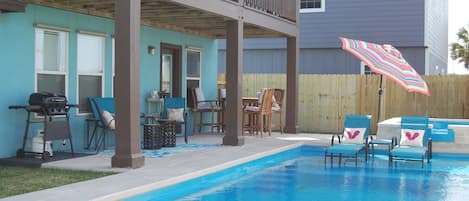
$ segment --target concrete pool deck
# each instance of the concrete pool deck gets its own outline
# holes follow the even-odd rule
[[[0,200],[21,201],[28,200],[43,201],[104,200],[117,200],[132,194],[147,191],[154,188],[166,186],[240,164],[252,160],[306,144],[317,145],[326,145],[330,143],[330,135],[300,134],[285,134],[273,133],[272,137],[245,136],[245,145],[241,146],[219,146],[158,158],[145,158],[145,166],[138,169],[127,169],[111,168],[111,155],[104,155],[100,154],[96,155],[51,162],[42,164],[45,167],[67,169],[101,171],[112,171],[121,173],[101,178],[67,185],[35,192],[5,198]],[[190,137],[190,142],[198,143],[221,143],[223,135],[217,134],[211,134],[207,135],[196,135]]]
[[[272,137],[245,136],[245,146],[219,146],[202,149],[190,152],[180,153],[160,158],[145,158],[145,166],[138,169],[111,168],[111,155],[105,155],[101,154],[52,162],[44,163],[43,167],[66,169],[119,172],[119,174],[44,190],[5,198],[0,200],[19,201],[29,200],[42,201],[52,201],[99,200],[118,200],[131,195],[148,191],[152,189],[169,185],[194,178],[265,156],[303,145],[313,145],[326,146],[330,144],[331,134],[285,134],[273,133]],[[218,134],[190,136],[190,143],[221,143],[223,135]],[[437,143],[434,147],[434,152],[442,151],[446,152],[469,153],[469,148],[453,147]]]

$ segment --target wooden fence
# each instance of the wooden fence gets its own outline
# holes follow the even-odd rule
[[[306,74],[300,75],[299,86],[299,128],[304,132],[333,133],[342,132],[345,114],[371,114],[373,118],[372,134],[376,132],[376,126],[378,111],[378,101],[379,75],[325,75]],[[423,78],[429,86],[431,95],[428,97],[420,94],[407,92],[391,80],[383,79],[383,93],[381,102],[380,121],[393,117],[408,115],[425,115],[438,118],[454,118],[458,119],[469,118],[469,76],[457,75],[449,75],[445,76],[424,76]],[[282,74],[243,74],[243,96],[254,96],[259,89],[264,87],[275,88],[286,88],[286,76]],[[225,78],[224,74],[219,74],[219,87],[223,87]]]

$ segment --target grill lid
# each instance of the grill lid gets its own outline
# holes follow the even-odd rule
[[[67,113],[68,112],[67,101],[66,97],[62,95],[57,95],[52,93],[46,92],[39,92],[37,93],[32,93],[30,96],[29,100],[29,104],[32,106],[39,106],[41,107],[34,111],[42,114],[46,113],[48,115],[63,115]]]

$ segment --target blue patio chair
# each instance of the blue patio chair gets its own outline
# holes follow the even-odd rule
[[[176,120],[176,124],[182,126],[180,127],[184,127],[184,138],[186,145],[188,142],[188,137],[187,120],[187,114],[188,116],[185,106],[185,102],[186,104],[185,98],[164,98],[163,104],[163,108],[161,116],[162,119],[169,119],[168,109],[182,109],[183,119],[174,119]]]
[[[425,156],[427,156],[427,163],[429,163],[431,158],[432,152],[431,153],[432,140],[428,137],[431,135],[431,131],[428,127],[428,117],[424,116],[403,116],[401,119],[401,134],[397,140],[394,141],[399,144],[391,150],[390,155],[391,165],[393,160],[402,160],[421,161],[423,167]]]
[[[115,131],[113,130],[115,129],[110,127],[109,120],[106,120],[103,116],[103,111],[106,111],[112,114],[116,113],[115,112],[115,102],[114,98],[110,97],[105,97],[107,98],[89,98],[90,106],[92,110],[93,115],[93,119],[97,121],[96,122],[91,139],[95,138],[95,147],[97,151],[99,151],[101,144],[103,149],[107,148],[106,147],[106,137],[107,133]],[[102,131],[102,135],[98,137],[97,130],[99,127]],[[89,143],[88,146],[89,148]]]
[[[327,156],[330,156],[331,162],[332,164],[334,155],[339,156],[339,167],[343,156],[351,157],[355,157],[355,165],[357,166],[359,152],[365,150],[365,161],[367,161],[368,138],[371,126],[371,115],[347,115],[345,119],[344,126],[344,131],[342,135],[337,135],[338,140],[339,144],[334,144],[335,138],[337,136],[333,136],[331,142],[331,146],[325,149],[325,155],[324,162],[326,166]]]

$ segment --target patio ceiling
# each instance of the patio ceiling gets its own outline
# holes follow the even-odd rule
[[[234,20],[229,17],[218,14],[202,9],[213,1],[206,1],[207,5],[187,6],[193,2],[187,1],[179,1],[179,3],[169,0],[141,0],[141,22],[144,25],[196,35],[211,38],[226,38],[226,28],[228,20]],[[30,0],[29,3],[50,7],[76,12],[96,16],[114,19],[115,9],[115,0]],[[285,37],[285,34],[266,28],[245,22],[244,27],[244,38],[269,37]],[[219,0],[226,6],[233,6],[227,10],[245,9],[237,3],[232,3],[232,1],[227,1]],[[273,16],[271,17],[278,21],[284,20],[278,17]],[[268,14],[257,12],[264,17],[269,16]],[[248,9],[250,13],[254,9]],[[187,2],[187,5],[182,4]]]

